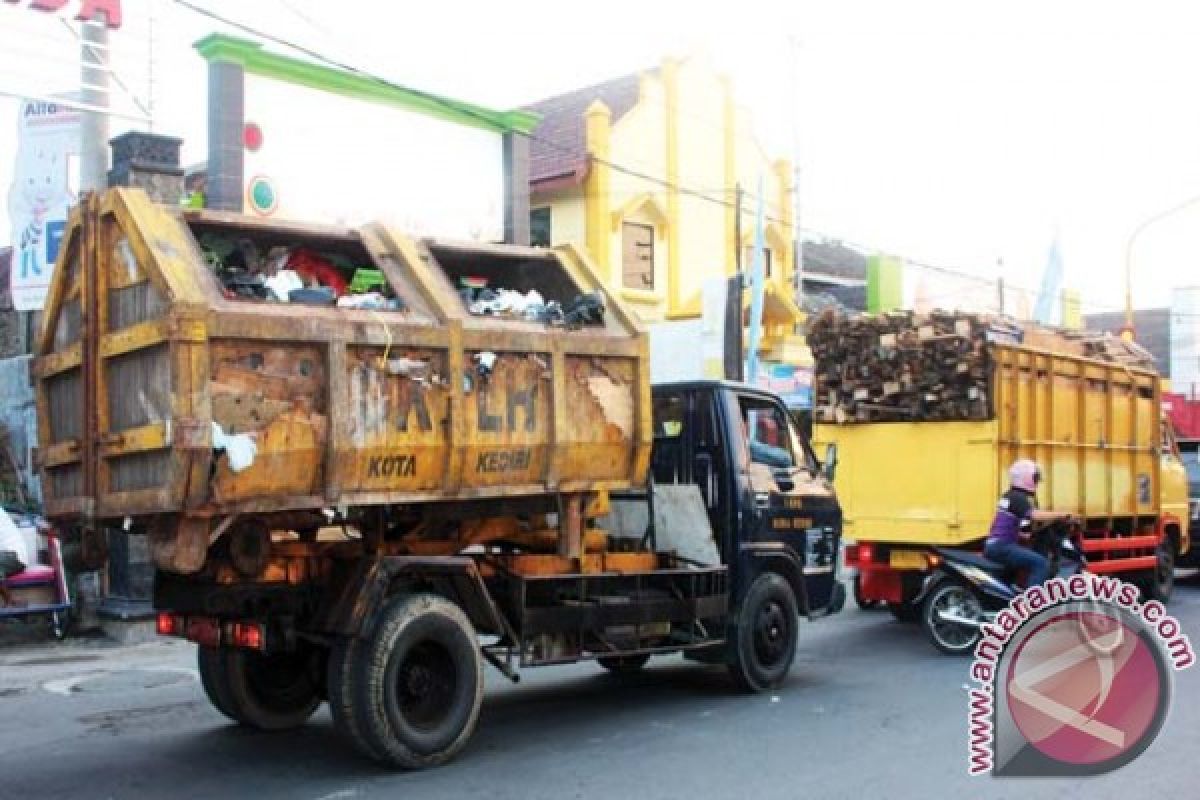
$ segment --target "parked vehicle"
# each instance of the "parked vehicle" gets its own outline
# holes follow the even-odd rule
[[[1187,473],[1189,502],[1189,529],[1193,531],[1200,530],[1200,439],[1181,439],[1177,441],[1181,458]],[[1180,554],[1177,564],[1182,567],[1200,567],[1200,548],[1193,537],[1189,550]]]
[[[41,518],[33,513],[20,512],[15,509],[0,509],[0,524],[10,525],[23,542],[24,546],[19,554],[26,569],[0,579],[15,602],[11,605],[0,604],[0,620],[37,617],[49,619],[55,638],[64,638],[68,624],[71,600],[58,538],[54,531],[47,528]]]
[[[1092,572],[1115,575],[1137,582],[1148,596],[1165,601],[1172,593],[1175,560],[1190,547],[1186,472],[1160,408],[1160,377],[1150,370],[1016,343],[986,342],[988,405],[978,419],[870,422],[818,423],[815,441],[836,445],[841,462],[837,487],[845,513],[845,565],[856,573],[857,595],[863,603],[884,602],[898,619],[915,622],[920,618],[919,594],[937,559],[934,547],[981,547],[1005,484],[1008,466],[1021,457],[1035,460],[1045,476],[1038,493],[1042,506],[1070,512],[1082,519],[1081,548]],[[818,372],[838,366],[817,363]]]
[[[922,623],[932,642],[943,653],[958,655],[972,653],[981,636],[981,626],[989,622],[1024,589],[1024,576],[1012,569],[991,560],[974,550],[934,547],[931,561],[934,565],[932,573],[915,601],[920,604]],[[1046,526],[1034,534],[1032,549],[1048,559],[1050,566],[1048,574],[1052,577],[1066,578],[1084,571],[1086,559],[1074,540],[1071,526],[1063,521]]]
[[[265,730],[293,729],[328,699],[336,727],[365,754],[389,765],[418,769],[446,762],[466,745],[480,716],[485,661],[516,682],[519,668],[594,659],[615,673],[637,670],[653,655],[674,652],[727,667],[739,685],[754,692],[780,686],[794,661],[799,615],[814,617],[840,610],[844,599],[836,574],[842,515],[830,482],[776,397],[749,387],[712,381],[649,387],[646,333],[620,302],[600,294],[601,284],[581,252],[410,239],[378,224],[352,230],[156,206],[135,189],[90,196],[70,215],[35,360],[42,474],[49,516],[87,541],[106,528],[150,537],[160,633],[196,641],[201,682],[214,707],[238,723]]]

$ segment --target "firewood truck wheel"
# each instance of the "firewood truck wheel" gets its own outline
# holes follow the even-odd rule
[[[921,607],[910,601],[902,601],[900,602],[888,602],[887,607],[897,621],[905,623],[916,623],[921,621]]]
[[[217,685],[227,687],[228,714],[242,725],[266,731],[277,731],[293,729],[304,725],[321,703],[320,679],[322,667],[318,652],[311,648],[303,647],[296,651],[270,654],[238,649],[220,651]]]
[[[861,576],[855,575],[853,579],[853,595],[857,607],[863,610],[871,610],[879,607],[880,601],[865,598],[862,592]]]
[[[637,673],[647,664],[650,658],[648,654],[640,655],[605,657],[596,659],[599,665],[610,672],[620,675]]]
[[[238,721],[232,712],[228,692],[228,688],[225,684],[223,668],[220,663],[223,653],[216,648],[197,646],[197,659],[199,678],[205,694],[213,707],[224,716],[234,721]]]
[[[372,635],[360,644],[353,683],[355,709],[365,737],[379,759],[391,765],[411,769],[434,767],[451,759],[467,744],[478,722],[484,690],[483,668],[476,631],[463,611],[449,600],[433,594],[397,595],[384,608]]]
[[[730,672],[738,686],[746,691],[759,692],[777,688],[787,677],[794,659],[798,637],[798,609],[794,594],[787,580],[776,572],[765,572],[757,577],[747,591],[738,613],[735,646]]]
[[[1153,571],[1141,582],[1144,596],[1148,599],[1156,600],[1164,604],[1168,602],[1173,592],[1174,582],[1175,556],[1175,549],[1169,537],[1164,536],[1156,551],[1156,565]]]

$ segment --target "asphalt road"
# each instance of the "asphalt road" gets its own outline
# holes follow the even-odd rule
[[[937,655],[915,626],[895,622],[886,611],[863,612],[851,606],[842,615],[802,626],[801,655],[786,686],[771,695],[736,695],[722,670],[664,657],[633,678],[615,678],[591,664],[528,671],[516,687],[491,670],[482,720],[474,739],[458,760],[437,770],[397,774],[377,768],[336,737],[326,709],[300,731],[266,735],[236,728],[208,706],[196,680],[191,646],[174,641],[124,647],[77,644],[0,649],[0,798],[276,798],[556,798],[902,798],[1183,797],[1196,795],[1195,758],[1200,746],[1200,666],[1175,675],[1175,700],[1165,728],[1148,751],[1127,767],[1098,778],[1047,781],[970,778],[966,773],[967,661]],[[1182,583],[1169,609],[1200,647],[1200,578]]]

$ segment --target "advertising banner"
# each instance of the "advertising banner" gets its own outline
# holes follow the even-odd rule
[[[8,207],[12,230],[11,292],[13,307],[20,311],[40,310],[43,305],[64,231],[69,207],[74,203],[80,147],[80,114],[60,104],[35,100],[23,100],[19,106],[16,156],[13,178],[8,197]]]

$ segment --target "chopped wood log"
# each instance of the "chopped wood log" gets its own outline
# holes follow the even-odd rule
[[[1050,329],[992,315],[939,311],[919,315],[912,312],[891,312],[874,316],[850,315],[829,309],[811,318],[807,338],[815,360],[816,417],[819,421],[834,422],[953,420],[984,420],[992,416],[990,379],[993,366],[990,344],[1008,344],[1102,360],[1134,367],[1154,369],[1153,357],[1138,345],[1107,334]]]

